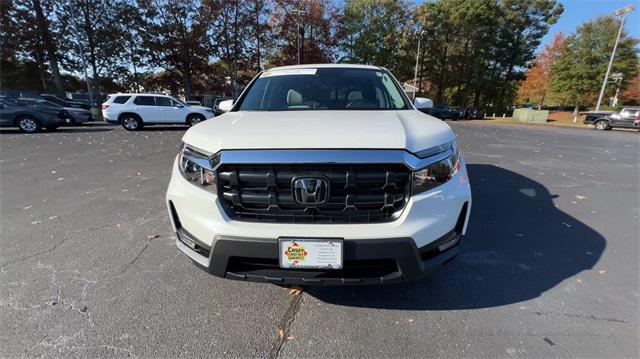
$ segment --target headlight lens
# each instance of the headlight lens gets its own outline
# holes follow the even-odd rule
[[[216,182],[216,175],[211,166],[211,162],[209,157],[194,151],[183,145],[183,147],[180,152],[179,167],[181,173],[186,180],[212,193],[216,193],[217,189]]]
[[[436,187],[449,181],[457,172],[461,167],[459,151],[454,146],[454,151],[452,155],[444,159],[415,172],[413,176],[413,194],[418,194]]]

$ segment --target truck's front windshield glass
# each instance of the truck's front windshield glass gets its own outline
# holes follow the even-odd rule
[[[401,110],[410,108],[398,85],[386,71],[381,69],[327,68],[297,68],[265,71],[252,85],[240,101],[238,109],[242,111],[286,111],[309,110]]]

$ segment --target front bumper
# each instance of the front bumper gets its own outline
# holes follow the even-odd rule
[[[167,204],[177,238],[176,242],[179,249],[202,268],[214,275],[231,279],[286,284],[311,285],[377,284],[416,280],[453,258],[459,252],[458,243],[466,231],[471,205],[471,194],[464,159],[457,174],[448,182],[429,191],[412,196],[398,219],[388,223],[356,224],[297,224],[263,223],[235,221],[227,217],[216,195],[193,185],[183,178],[175,161],[172,178],[167,193]],[[279,237],[320,238],[344,238],[344,269],[330,271],[281,269],[278,264],[278,249],[277,242]]]

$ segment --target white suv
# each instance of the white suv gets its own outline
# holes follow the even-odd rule
[[[141,129],[144,125],[151,124],[186,124],[191,126],[195,124],[214,117],[214,111],[210,108],[199,106],[190,106],[170,96],[155,94],[113,94],[108,97],[106,102],[102,104],[102,114],[106,122],[114,124],[121,124],[126,130],[133,131]]]
[[[301,285],[379,284],[417,279],[459,254],[459,243],[466,230],[471,207],[471,193],[463,157],[459,150],[454,133],[446,123],[416,110],[432,103],[426,99],[409,100],[394,77],[385,68],[357,65],[299,65],[268,70],[256,76],[233,105],[221,103],[220,108],[229,111],[213,121],[208,121],[188,130],[183,137],[184,144],[175,161],[166,201],[178,248],[197,264],[213,275],[238,280]]]

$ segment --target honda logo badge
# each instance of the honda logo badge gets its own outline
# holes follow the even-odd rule
[[[327,201],[329,194],[329,184],[327,178],[307,177],[305,178],[294,178],[293,183],[293,193],[294,199],[298,204],[313,205],[317,205],[325,203]]]

